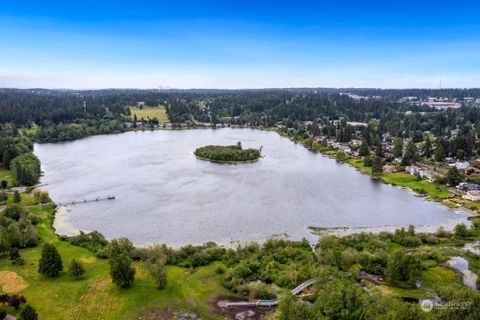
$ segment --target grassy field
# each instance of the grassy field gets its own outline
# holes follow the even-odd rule
[[[436,266],[422,271],[422,288],[418,289],[411,289],[395,287],[387,285],[383,285],[376,287],[370,285],[371,288],[376,288],[384,294],[397,297],[418,299],[423,298],[431,298],[431,293],[428,289],[434,289],[436,293],[441,288],[446,287],[450,287],[453,285],[461,286],[460,276],[454,271],[440,266]]]
[[[142,117],[145,119],[149,118],[151,119],[156,118],[161,122],[169,122],[169,120],[166,112],[165,107],[161,106],[155,107],[148,107],[146,106],[141,109],[137,107],[130,107],[131,114],[130,118],[133,119],[133,115],[136,114],[137,118],[137,119],[141,119]]]
[[[50,227],[51,215],[43,206],[31,206],[29,210],[41,218],[37,228],[42,241],[40,245],[34,248],[24,249],[19,251],[26,262],[24,266],[12,265],[7,257],[1,257],[0,262],[0,271],[14,271],[28,284],[27,288],[20,292],[37,310],[43,319],[136,319],[154,310],[171,309],[181,311],[193,312],[199,315],[204,319],[215,319],[208,304],[216,295],[228,293],[221,285],[219,277],[214,271],[218,264],[214,264],[196,269],[194,273],[188,273],[185,268],[175,267],[168,267],[168,284],[165,290],[160,291],[155,288],[153,280],[143,272],[140,264],[135,264],[137,272],[134,284],[130,289],[119,289],[112,284],[108,272],[108,264],[106,260],[97,259],[89,250],[71,245],[58,239]],[[75,258],[83,263],[86,269],[86,273],[83,279],[77,281],[70,278],[65,271],[58,278],[50,279],[40,276],[37,271],[40,255],[41,245],[46,242],[54,243],[63,259],[64,269],[67,269],[71,259]],[[9,312],[15,314],[14,309],[8,308]]]

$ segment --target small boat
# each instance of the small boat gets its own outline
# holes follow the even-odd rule
[[[115,199],[115,196],[108,196],[107,198],[108,200],[112,200]]]

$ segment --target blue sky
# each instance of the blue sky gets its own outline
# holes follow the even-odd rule
[[[422,87],[437,88],[441,82],[443,87],[480,87],[480,4],[473,1],[270,1],[98,1],[0,1],[0,87],[89,88],[156,88],[160,87],[195,88],[333,87],[368,87],[401,88]]]

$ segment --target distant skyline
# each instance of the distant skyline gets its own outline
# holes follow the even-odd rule
[[[224,89],[306,87],[437,88],[441,87],[480,88],[480,3],[473,1],[314,1],[200,1],[47,1],[0,1],[0,87],[89,89],[104,88],[217,88]]]

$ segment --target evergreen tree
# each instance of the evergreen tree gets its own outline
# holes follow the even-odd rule
[[[367,157],[366,155],[363,159],[363,163],[365,167],[371,167],[373,163],[373,162],[371,157],[367,155]]]
[[[85,270],[81,263],[74,259],[72,259],[69,269],[69,274],[70,274],[72,278],[77,280],[81,278],[85,272]]]
[[[48,277],[56,277],[63,270],[63,266],[61,258],[56,248],[53,244],[46,243],[42,248],[41,257],[39,261],[39,266],[38,271],[39,273]]]
[[[383,149],[382,144],[380,139],[378,139],[377,143],[376,141],[375,150],[375,155],[378,157],[382,157],[383,153]]]
[[[359,150],[359,155],[362,156],[367,156],[369,154],[369,150],[367,142],[364,140],[363,140]]]
[[[394,141],[393,153],[394,157],[401,157],[403,154],[403,141],[401,138],[397,137]]]
[[[402,166],[406,166],[410,165],[414,162],[418,160],[418,156],[415,144],[411,141],[410,140],[406,147],[405,152],[403,156],[401,164]]]
[[[446,157],[445,150],[442,144],[438,144],[435,151],[435,161],[440,162],[444,161],[445,157]]]
[[[13,196],[13,202],[16,203],[20,203],[21,201],[21,196],[20,194],[16,189]]]
[[[466,158],[466,154],[464,150],[462,149],[458,149],[456,153],[456,158],[459,160],[465,160]]]
[[[425,140],[425,144],[423,150],[423,152],[424,156],[428,158],[431,157],[432,153],[432,145],[431,140],[429,135],[427,135]]]
[[[4,202],[8,200],[8,196],[6,192],[2,190],[0,193],[0,202]]]
[[[21,312],[19,320],[37,320],[38,318],[38,316],[36,311],[34,308],[27,304],[25,307],[25,309]]]
[[[446,177],[447,184],[451,186],[455,186],[459,184],[461,181],[461,176],[458,170],[455,166],[452,166],[448,171]]]
[[[372,162],[372,173],[375,175],[381,175],[383,172],[383,163],[382,158],[378,156],[374,156]]]

